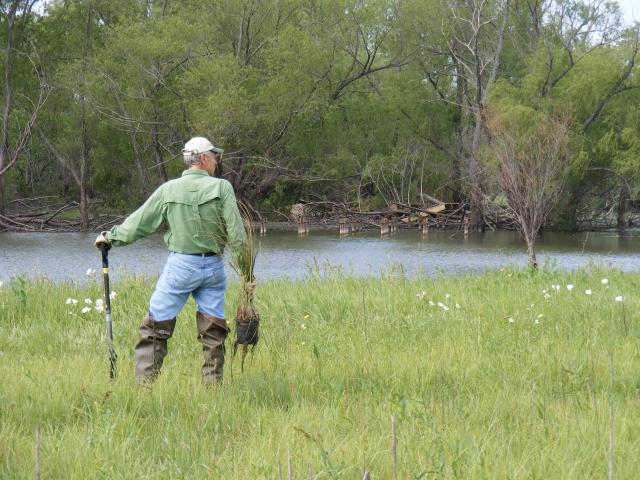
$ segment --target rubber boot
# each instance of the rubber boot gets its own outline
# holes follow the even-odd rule
[[[204,362],[201,371],[202,380],[205,385],[216,385],[222,382],[225,351],[225,347],[224,343],[227,337],[229,330],[226,320],[205,314],[201,312],[196,312],[196,320],[198,332],[198,340],[203,346],[203,350]]]
[[[140,327],[140,339],[134,348],[136,361],[135,370],[135,375],[136,379],[139,383],[150,382],[154,380],[160,372],[164,359],[168,352],[167,345],[167,341],[172,335],[174,331],[176,320],[175,318],[163,321],[155,321],[150,313],[144,319]]]

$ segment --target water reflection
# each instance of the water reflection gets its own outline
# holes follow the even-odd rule
[[[508,264],[526,265],[525,245],[516,232],[491,232],[484,234],[471,234],[467,239],[459,232],[431,230],[426,236],[413,231],[402,231],[384,238],[372,232],[339,238],[336,232],[314,232],[302,238],[294,232],[270,232],[266,237],[259,237],[260,253],[255,271],[259,278],[278,277],[303,278],[319,266],[333,265],[342,268],[343,272],[358,275],[376,275],[394,265],[401,265],[409,275],[419,271],[432,275],[440,271],[457,274],[501,267]],[[85,281],[87,268],[100,268],[100,256],[93,246],[95,233],[14,233],[0,232],[0,281],[21,274],[26,274],[31,277],[44,276],[57,280]],[[594,263],[630,271],[640,270],[640,242],[638,236],[620,236],[613,234],[566,234],[547,232],[538,245],[539,262],[543,264],[545,257],[562,269],[575,269]],[[110,255],[113,279],[128,273],[141,274],[147,276],[159,274],[167,254],[161,235],[153,235],[130,246],[113,249]]]

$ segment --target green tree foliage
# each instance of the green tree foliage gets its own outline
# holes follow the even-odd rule
[[[482,200],[492,184],[478,154],[492,140],[487,122],[489,110],[523,106],[567,121],[570,138],[568,186],[552,218],[576,227],[588,212],[618,204],[621,217],[638,194],[638,112],[637,73],[638,31],[622,25],[617,4],[595,0],[489,0],[404,0],[326,0],[189,0],[58,0],[19,16],[19,38],[11,64],[3,63],[14,88],[7,139],[11,150],[30,119],[44,82],[49,92],[25,144],[2,177],[8,198],[53,194],[82,204],[85,223],[94,206],[125,211],[142,202],[157,185],[178,175],[182,167],[180,152],[185,141],[193,135],[205,135],[225,149],[224,172],[242,199],[265,212],[287,212],[290,204],[302,201],[333,201],[359,208],[378,208],[389,202],[430,203],[433,196],[449,201],[467,201],[475,205],[481,224]],[[6,46],[10,2],[5,2],[0,36]]]

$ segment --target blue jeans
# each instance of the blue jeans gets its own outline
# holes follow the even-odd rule
[[[198,311],[224,320],[224,296],[226,288],[226,277],[224,269],[224,262],[220,256],[204,257],[171,252],[151,298],[149,311],[155,321],[163,321],[175,318],[188,299],[191,293],[194,297]]]

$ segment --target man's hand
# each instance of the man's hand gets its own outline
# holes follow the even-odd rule
[[[102,249],[104,245],[111,245],[111,241],[108,238],[108,231],[104,231],[100,233],[100,234],[96,239],[94,243],[97,249]]]
[[[256,287],[256,283],[254,282],[245,282],[243,286],[244,291],[247,296],[248,299],[252,299]]]

